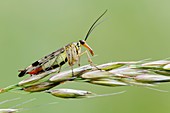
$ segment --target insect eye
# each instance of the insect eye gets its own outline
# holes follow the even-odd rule
[[[79,40],[80,44],[83,44],[81,45],[85,44],[85,41],[84,40]]]

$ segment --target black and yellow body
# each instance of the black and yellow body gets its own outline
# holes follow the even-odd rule
[[[67,45],[59,49],[44,57],[40,59],[33,63],[29,66],[23,70],[21,70],[18,76],[21,77],[27,74],[33,75],[37,75],[44,72],[49,71],[54,69],[59,68],[59,71],[64,64],[68,62],[69,66],[71,66],[72,67],[75,63],[79,63],[77,64],[80,65],[80,58],[84,53],[87,54],[88,60],[91,65],[92,65],[92,60],[91,60],[89,55],[87,51],[81,52],[81,46],[84,46],[89,51],[92,56],[94,55],[94,53],[90,46],[86,43],[86,41],[88,37],[94,28],[96,27],[95,24],[106,12],[107,10],[93,23],[93,24],[90,28],[85,38],[85,40],[79,40],[78,42],[74,42]]]

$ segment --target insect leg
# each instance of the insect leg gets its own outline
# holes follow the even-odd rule
[[[83,52],[79,55],[81,56],[85,54],[86,54],[88,58],[88,61],[92,67],[93,66],[95,65],[93,63],[87,50]]]
[[[72,71],[72,78],[69,79],[69,81],[74,81],[72,80],[76,79],[76,76],[74,75],[73,66],[70,66]]]
[[[78,55],[78,62],[77,60],[78,63],[79,68],[80,66],[80,55]]]
[[[91,63],[89,64],[99,70],[102,70],[98,68],[92,61],[92,59],[91,59],[89,54],[87,50],[83,52],[79,55],[82,56],[84,54],[86,54],[88,58],[88,62]]]
[[[59,66],[58,72],[59,74],[61,70],[61,66]]]

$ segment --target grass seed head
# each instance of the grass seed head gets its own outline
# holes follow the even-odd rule
[[[144,74],[142,75],[136,76],[134,79],[139,82],[153,83],[158,82],[169,82],[170,81],[170,77],[168,76],[160,75],[154,74],[156,75]]]
[[[163,69],[168,70],[170,70],[170,64],[165,64],[167,65],[163,66]]]
[[[54,96],[62,98],[76,98],[85,97],[93,93],[90,93],[92,92],[82,90],[68,89],[54,89],[56,90],[52,90],[44,91],[51,94]]]
[[[162,66],[163,66],[170,63],[170,61],[166,60],[157,60],[159,61],[155,61],[142,64],[141,66],[147,68],[147,67],[150,68],[162,68]]]
[[[108,86],[114,87],[119,86],[127,86],[128,84],[117,80],[109,79],[100,79],[96,80],[92,80],[88,82],[90,83],[99,85]]]
[[[82,74],[81,77],[85,79],[96,79],[103,78],[107,78],[112,76],[112,74],[106,71],[98,70],[94,71],[93,71]]]
[[[47,90],[54,87],[60,83],[45,82],[41,82],[41,83],[28,86],[27,86],[21,89],[27,92],[38,92],[42,91]]]
[[[0,113],[12,113],[20,111],[17,109],[0,109]]]

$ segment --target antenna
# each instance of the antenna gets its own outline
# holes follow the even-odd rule
[[[95,26],[98,21],[107,11],[107,9],[101,16],[97,18],[95,22],[94,22],[88,31],[86,37],[85,36],[85,41],[86,41],[88,37],[94,29],[96,26]],[[98,25],[98,24],[97,23],[97,25]]]

